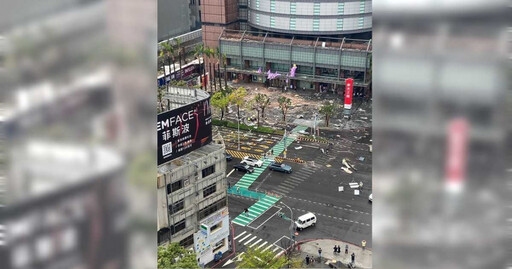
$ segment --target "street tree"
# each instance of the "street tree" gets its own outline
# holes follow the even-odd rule
[[[292,103],[290,98],[288,98],[284,96],[280,96],[278,99],[279,108],[280,108],[283,115],[283,121],[286,121],[286,114]]]
[[[166,61],[169,66],[169,71],[172,75],[173,71],[173,69],[171,66],[171,58],[173,59],[173,63],[172,66],[174,66],[174,56],[175,50],[171,43],[169,42],[165,42],[161,44],[161,48],[160,55],[163,59],[164,77],[165,84],[168,85],[167,80],[167,75],[165,69],[165,63]]]
[[[198,61],[200,69],[199,70],[199,74],[202,75],[203,73],[201,67],[201,58],[203,55],[205,50],[203,44],[197,44],[194,49],[194,56]],[[202,83],[200,83],[200,86],[202,90]]]
[[[182,62],[182,58],[184,49],[182,46],[182,41],[180,38],[177,38],[173,39],[175,42],[174,48],[178,56],[179,67],[180,69],[179,73],[180,75],[180,79],[184,78],[183,77]]]
[[[193,268],[198,269],[199,267],[197,263],[196,255],[192,250],[188,250],[181,246],[177,242],[173,242],[166,246],[159,246],[157,254],[157,265],[159,269],[168,269],[189,268]]]
[[[240,87],[229,94],[229,100],[231,104],[235,104],[237,108],[237,116],[239,120],[240,118],[240,107],[244,105],[246,95],[247,95],[246,89],[244,87]]]
[[[265,109],[270,103],[270,98],[268,95],[260,93],[258,93],[254,98],[254,99],[258,105],[259,110],[260,109],[262,118],[265,118],[264,114],[265,110]],[[259,123],[259,120],[258,121]]]
[[[276,268],[274,269],[284,268],[288,263],[287,257],[283,256],[275,257],[275,253],[269,250],[265,250],[252,248],[249,248],[241,257],[241,258],[237,263],[237,268]]]
[[[329,121],[332,116],[336,113],[337,108],[335,104],[334,103],[332,104],[328,102],[326,102],[320,107],[319,112],[321,114],[325,116],[326,124],[327,128],[329,125]]]
[[[229,96],[230,95],[227,95],[225,91],[218,91],[214,93],[211,98],[211,103],[213,107],[220,109],[221,113],[220,121],[221,120],[223,120],[224,113],[228,106],[230,101]]]

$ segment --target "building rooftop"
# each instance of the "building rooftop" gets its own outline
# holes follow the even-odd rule
[[[248,42],[253,42],[269,44],[281,44],[297,46],[314,47],[320,47],[338,49],[347,50],[370,51],[372,50],[371,40],[354,39],[344,38],[318,37],[314,37],[314,40],[307,40],[300,37],[293,36],[292,38],[286,38],[270,37],[267,32],[264,36],[258,32],[235,30],[229,30],[225,29],[218,39],[241,42],[241,41]]]
[[[158,167],[158,176],[168,173],[177,168],[194,163],[196,161],[206,157],[213,152],[224,149],[224,145],[213,142],[209,144],[195,150],[189,153],[175,159]]]

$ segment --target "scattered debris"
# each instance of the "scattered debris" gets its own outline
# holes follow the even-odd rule
[[[364,161],[365,159],[365,157],[359,157],[358,160],[360,161]]]
[[[356,189],[355,191],[354,189],[354,195],[359,196],[360,192],[360,191]]]
[[[355,182],[350,182],[352,183],[349,183],[350,188],[354,189],[355,188],[359,188],[359,184]]]
[[[331,167],[331,165],[329,164],[327,164],[326,167]]]
[[[297,150],[303,149],[302,148],[302,146],[299,146],[294,148]]]
[[[263,138],[260,138],[255,141],[259,142],[263,141]]]
[[[338,189],[339,192],[343,192],[344,190],[344,186],[339,186]]]
[[[360,117],[361,119],[366,120],[369,118],[367,117]]]
[[[341,167],[341,169],[345,171],[346,173],[351,174],[353,173],[349,168],[345,167]]]

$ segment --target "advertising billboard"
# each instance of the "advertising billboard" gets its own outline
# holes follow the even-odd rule
[[[172,160],[211,142],[212,137],[210,97],[157,115],[157,116],[158,166]]]
[[[351,78],[349,78],[345,80],[345,93],[344,98],[345,96],[344,107],[346,109],[351,109],[352,105],[353,89],[353,79]]]

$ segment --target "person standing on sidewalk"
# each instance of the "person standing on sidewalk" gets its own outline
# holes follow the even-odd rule
[[[322,250],[320,247],[318,250],[319,258],[320,263],[321,261],[321,257],[322,259],[321,253],[322,255]]]
[[[308,255],[307,255],[305,259],[306,263],[306,265],[309,265],[310,259]]]
[[[364,252],[366,245],[366,241],[364,240],[362,240],[362,249]]]
[[[337,251],[337,247],[338,246],[334,245],[333,250],[333,254],[336,255]]]
[[[355,262],[355,255],[353,252],[351,255],[351,261],[353,265]]]
[[[345,254],[348,254],[348,244],[346,244],[345,249]]]

